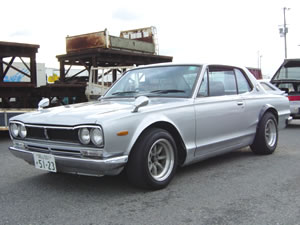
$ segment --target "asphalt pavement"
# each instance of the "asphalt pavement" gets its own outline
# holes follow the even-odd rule
[[[253,154],[249,148],[245,148],[186,167],[178,170],[172,182],[166,189],[157,191],[145,191],[131,186],[127,181],[125,176],[103,177],[102,178],[50,173],[36,169],[23,161],[15,157],[8,151],[8,147],[11,143],[7,132],[0,132],[0,225],[77,225],[114,224],[160,225],[201,224],[205,225],[222,224],[265,224],[300,224],[300,121],[295,121],[286,129],[280,131],[278,147],[274,154],[266,156],[258,156]]]

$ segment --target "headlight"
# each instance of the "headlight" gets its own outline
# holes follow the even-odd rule
[[[10,132],[13,137],[17,138],[19,134],[19,129],[17,124],[15,123],[11,123],[9,127]]]
[[[100,128],[93,128],[90,133],[91,135],[91,139],[94,145],[95,145],[99,146],[103,144],[103,136],[102,129]]]
[[[26,127],[22,124],[20,124],[19,127],[19,134],[21,138],[25,138],[27,134],[27,132]]]
[[[85,128],[81,128],[80,130],[79,128],[78,135],[79,139],[81,143],[86,145],[90,143],[90,134],[89,129]]]

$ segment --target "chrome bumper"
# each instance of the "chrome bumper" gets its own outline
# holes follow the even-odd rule
[[[123,169],[128,160],[128,156],[121,156],[104,159],[98,159],[76,158],[63,156],[53,155],[54,156],[57,169],[58,172],[70,173],[84,175],[98,176],[109,175],[116,175],[120,173]],[[10,152],[17,157],[22,159],[29,163],[29,164],[34,165],[33,153],[30,151],[22,149],[15,147],[9,147]]]

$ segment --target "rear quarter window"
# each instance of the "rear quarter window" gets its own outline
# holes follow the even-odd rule
[[[234,69],[236,76],[237,81],[238,89],[239,94],[246,93],[246,92],[250,92],[252,90],[251,86],[250,86],[248,81],[243,73],[238,69]]]

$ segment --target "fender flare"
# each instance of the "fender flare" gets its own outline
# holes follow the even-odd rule
[[[265,105],[264,105],[259,114],[258,123],[258,125],[260,121],[264,114],[268,111],[272,112],[274,115],[278,123],[278,113],[274,106],[270,105],[272,104],[267,104]]]
[[[126,151],[127,155],[130,155],[130,153],[135,144],[143,132],[147,129],[153,125],[157,123],[165,123],[170,125],[174,127],[179,135],[180,135],[182,142],[184,145],[185,146],[184,142],[182,138],[182,133],[181,135],[180,131],[176,125],[170,120],[166,117],[164,116],[162,116],[158,118],[151,117],[145,118],[142,123],[139,124],[132,137],[129,146],[128,144],[128,148]]]

